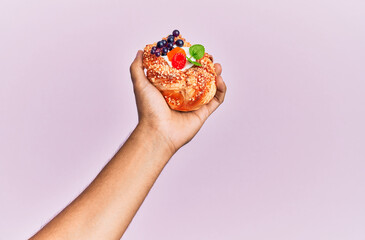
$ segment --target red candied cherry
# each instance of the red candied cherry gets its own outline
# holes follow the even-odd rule
[[[180,53],[177,53],[173,56],[172,61],[172,66],[177,69],[181,69],[184,68],[184,67],[186,63],[186,58],[184,54]]]

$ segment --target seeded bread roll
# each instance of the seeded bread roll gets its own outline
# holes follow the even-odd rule
[[[191,111],[199,109],[203,105],[211,101],[216,92],[216,85],[215,81],[216,75],[213,62],[213,57],[205,52],[204,57],[196,61],[203,66],[194,66],[185,70],[179,70],[169,65],[163,57],[157,57],[151,53],[152,46],[156,46],[156,43],[147,45],[144,49],[143,58],[143,65],[147,72],[147,77],[152,84],[161,92],[171,109],[182,111]],[[183,47],[189,47],[192,45],[179,35],[176,39],[181,39],[185,42]]]

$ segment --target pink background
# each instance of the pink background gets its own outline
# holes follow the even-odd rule
[[[174,156],[156,183],[125,235],[124,239],[173,239],[177,240],[266,239],[294,240],[322,239],[365,239],[365,233],[365,29],[365,2],[361,0],[290,0],[160,1],[107,1],[81,0],[29,1],[1,0],[0,5],[0,239],[23,239],[28,238],[80,193],[95,176],[125,140],[137,122],[137,117],[129,71],[129,66],[137,50],[167,35],[176,27],[191,43],[202,43],[223,67],[223,77],[228,87],[225,103],[211,117],[193,141]]]

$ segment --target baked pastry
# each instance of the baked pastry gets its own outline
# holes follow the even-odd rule
[[[144,49],[143,58],[143,65],[147,72],[147,77],[152,84],[161,92],[171,109],[182,111],[191,111],[199,109],[203,105],[211,101],[216,92],[216,85],[215,81],[216,75],[213,62],[213,57],[205,52],[204,46],[198,44],[193,46],[182,37],[178,30],[174,30],[172,34],[156,43],[147,45]]]

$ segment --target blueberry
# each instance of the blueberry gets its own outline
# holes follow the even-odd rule
[[[161,41],[160,40],[157,44],[157,48],[162,48],[164,45],[165,44]]]
[[[156,52],[156,50],[152,48],[151,50],[151,54],[155,54]]]
[[[173,43],[174,41],[174,36],[170,35],[169,36],[167,39],[168,44],[169,43]]]
[[[180,39],[175,42],[175,43],[178,47],[182,47],[184,44],[183,40]]]
[[[167,43],[167,46],[168,50],[172,50],[173,48],[173,43]]]
[[[159,52],[157,52],[155,53],[156,57],[158,57],[162,54]]]
[[[162,56],[165,56],[168,52],[168,50],[165,46],[162,50]]]
[[[178,30],[174,30],[173,32],[173,36],[178,37],[180,33]]]
[[[166,40],[161,40],[163,44],[163,46],[166,46],[167,42]]]

